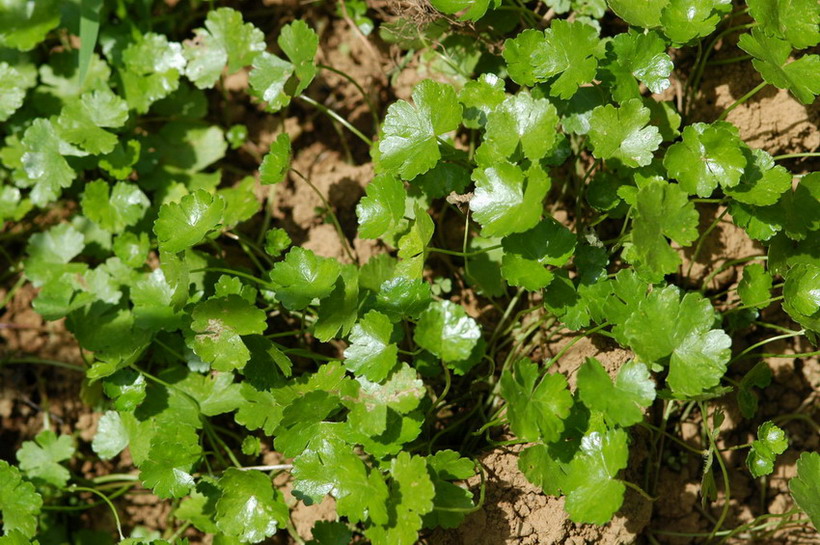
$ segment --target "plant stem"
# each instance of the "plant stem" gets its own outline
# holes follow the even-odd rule
[[[330,66],[322,64],[317,64],[317,68],[318,68],[332,72],[344,78],[352,84],[359,92],[367,105],[373,119],[374,125],[374,133],[377,133],[380,121],[374,105],[369,96],[358,82],[351,76],[345,72]]]
[[[718,117],[717,121],[723,121],[727,117],[730,112],[747,101],[757,93],[769,84],[767,82],[763,81],[747,93],[741,97],[737,100],[731,105],[723,111],[721,115]]]
[[[593,328],[588,330],[583,334],[575,337],[568,343],[554,356],[549,360],[545,366],[545,370],[547,370],[572,348],[576,343],[610,325],[610,322],[605,322]]]
[[[226,268],[216,267],[207,267],[193,270],[189,272],[217,272],[234,275],[264,286],[270,289],[274,288],[275,286],[269,282],[244,272]]]
[[[85,491],[99,496],[110,508],[113,514],[120,540],[124,540],[120,519],[117,511],[114,505],[106,495],[93,488],[83,487],[73,485],[65,489],[70,492],[75,492]]]
[[[24,357],[22,358],[17,358],[5,360],[0,360],[0,368],[4,365],[27,364],[38,364],[47,365],[79,372],[83,373],[87,372],[85,368],[80,366],[63,362],[52,360],[29,357]]]
[[[294,466],[291,464],[277,464],[273,465],[268,465],[250,466],[238,467],[239,470],[245,471],[249,471],[253,470],[265,472],[274,471],[284,471],[291,470]]]
[[[714,230],[722,219],[728,212],[728,206],[718,215],[704,232],[700,234],[694,251],[690,259],[690,263],[685,277],[689,278],[693,267],[698,257],[704,243],[709,234]],[[725,202],[729,199],[725,196],[721,201]]]
[[[759,347],[778,340],[799,336],[804,334],[806,330],[801,330],[796,332],[791,332],[787,334],[780,335],[763,340],[748,347],[742,351],[728,362],[727,367],[750,352]]]
[[[725,65],[742,62],[749,60],[753,58],[751,55],[743,55],[730,58],[716,60],[705,63],[710,66],[718,66]]]
[[[291,168],[292,173],[293,172],[309,185],[309,186],[320,199],[328,213],[332,223],[335,227],[346,254],[353,263],[358,263],[359,261],[345,234],[339,221],[330,204],[318,188],[311,182],[309,178],[294,168]]]
[[[773,159],[775,161],[797,158],[820,157],[820,152],[807,152],[803,153],[796,153],[774,156]]]
[[[354,126],[337,113],[311,98],[305,95],[299,95],[298,98],[311,105],[341,124],[365,143],[368,147],[372,147],[373,143],[371,139],[366,136]]]
[[[450,250],[434,247],[428,247],[427,249],[429,252],[446,254],[465,258],[472,257],[486,253],[498,249],[503,246],[499,244],[496,245],[469,252],[461,252]]]
[[[764,261],[769,258],[766,256],[750,256],[748,257],[735,259],[726,261],[719,267],[711,272],[704,280],[700,289],[701,293],[705,292],[710,281],[717,275],[725,270],[734,266],[735,265],[745,263],[749,261],[761,260]],[[725,215],[727,208],[721,216]],[[692,256],[694,261],[696,254]],[[698,248],[696,252],[700,249]]]

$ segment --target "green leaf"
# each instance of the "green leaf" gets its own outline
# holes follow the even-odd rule
[[[230,372],[214,373],[204,375],[190,371],[184,367],[178,367],[169,369],[161,374],[161,378],[172,384],[181,391],[197,401],[201,414],[208,417],[235,411],[242,402],[239,384],[234,383],[234,374]]]
[[[186,76],[200,89],[213,87],[227,63],[229,73],[235,72],[242,68],[251,64],[258,54],[265,50],[265,41],[263,33],[250,23],[244,23],[241,13],[230,8],[219,8],[208,13],[204,28],[196,29],[196,38],[185,43],[184,54],[188,62],[186,69]]]
[[[309,545],[348,545],[351,541],[354,535],[345,523],[321,520],[316,522],[311,530],[314,539],[308,542]]]
[[[634,360],[628,362],[621,367],[613,384],[605,369],[597,359],[587,358],[586,363],[578,370],[577,382],[581,400],[592,410],[602,412],[609,422],[626,428],[643,420],[643,409],[651,405],[655,398],[655,387],[646,365]]]
[[[512,371],[506,369],[501,377],[501,394],[507,402],[507,414],[510,424],[510,428],[518,438],[528,441],[536,441],[543,440],[547,442],[557,441],[564,429],[564,421],[569,415],[573,402],[565,377],[560,374],[547,374],[542,377],[539,366],[527,359],[521,359],[514,366]]]
[[[238,183],[234,187],[222,188],[217,191],[217,195],[222,198],[225,204],[222,221],[223,226],[227,229],[230,229],[254,216],[261,209],[261,204],[254,191],[255,181],[253,177],[247,176]]]
[[[12,66],[5,62],[0,62],[0,122],[4,122],[22,106],[26,95],[26,90],[25,83],[16,69]]]
[[[413,88],[412,96],[415,107],[402,99],[390,105],[382,127],[383,134],[378,144],[378,165],[389,173],[399,176],[404,179],[410,180],[434,167],[441,157],[437,137],[458,127],[461,119],[461,107],[452,86],[430,80],[424,80]]]
[[[154,33],[147,33],[128,46],[122,54],[123,63],[120,68],[124,94],[130,108],[145,114],[153,103],[168,96],[178,88],[180,74],[185,68],[186,62],[180,43],[170,42],[165,36]]]
[[[435,488],[427,471],[427,467],[424,457],[412,456],[406,452],[402,452],[391,461],[390,472],[392,479],[390,487],[389,508],[390,519],[387,524],[369,527],[364,534],[372,541],[373,545],[412,545],[418,542],[418,533],[422,526],[422,516],[433,510],[433,500],[435,496]]]
[[[0,511],[3,517],[3,528],[6,533],[18,532],[26,538],[33,538],[37,530],[38,518],[42,504],[42,499],[31,483],[24,481],[18,469],[4,460],[0,460]]]
[[[416,409],[426,392],[423,382],[417,378],[416,371],[403,362],[397,371],[392,373],[387,381],[382,385],[359,376],[356,382],[349,382],[346,390],[343,394],[343,402],[351,411],[348,416],[348,425],[372,437],[380,436],[387,429],[388,415],[390,411],[403,415],[411,412]]]
[[[784,297],[783,307],[790,316],[802,326],[813,331],[820,331],[820,266],[807,263],[800,263],[791,268],[786,275],[783,291]]]
[[[743,147],[742,150],[746,156],[746,164],[739,182],[735,187],[723,187],[724,192],[733,199],[746,204],[764,206],[775,204],[783,194],[791,189],[792,176],[784,167],[776,165],[771,155],[762,150],[757,149],[753,150]]]
[[[765,33],[787,41],[796,49],[804,49],[820,43],[820,4],[813,0],[748,0],[747,2],[751,14]]]
[[[590,117],[590,125],[589,136],[595,158],[603,159],[617,159],[627,166],[635,168],[648,165],[653,160],[653,154],[662,141],[658,128],[648,124],[651,115],[649,109],[645,107],[639,99],[629,99],[623,103],[621,107],[616,107],[611,104],[594,108]]]
[[[655,32],[643,34],[631,30],[627,33],[619,34],[612,40],[605,67],[605,74],[612,79],[612,94],[614,99],[619,102],[641,97],[638,81],[643,82],[651,92],[656,94],[661,93],[671,85],[669,78],[674,65],[666,51],[667,47],[666,42]]]
[[[461,21],[467,20],[476,21],[485,15],[492,2],[496,8],[500,4],[500,0],[430,0],[430,4],[438,10],[444,13],[452,15],[458,15]]]
[[[475,466],[472,460],[460,457],[458,452],[450,450],[442,450],[427,458],[427,462],[436,492],[434,499],[433,511],[424,516],[423,520],[425,528],[455,528],[462,522],[470,510],[475,506],[471,491],[450,481],[468,479],[475,474]]]
[[[678,287],[669,286],[650,292],[637,306],[637,310],[624,322],[624,334],[630,346],[638,356],[648,363],[656,363],[671,355],[667,381],[673,392],[686,396],[696,396],[717,385],[725,373],[730,354],[731,339],[722,330],[712,329],[714,311],[708,299],[696,293],[688,293],[681,299]]]
[[[617,429],[603,433],[596,431],[586,435],[581,439],[580,453],[574,457],[570,463],[562,486],[566,497],[565,508],[573,522],[582,523],[605,524],[621,506],[626,487],[617,477],[618,472],[626,467],[629,453],[627,433],[623,430]]]
[[[347,516],[353,523],[369,519],[380,524],[386,523],[388,519],[387,511],[388,489],[381,474],[376,470],[369,471],[360,458],[352,451],[348,445],[333,437],[328,437],[320,440],[293,460],[294,495],[309,504],[319,502],[330,493],[336,500],[337,513],[341,516]]]
[[[466,312],[461,306],[449,301],[435,301],[420,316],[414,334],[414,341],[421,347],[436,355],[443,361],[448,362],[464,360],[469,358],[481,335],[480,328],[474,319],[468,316]]]
[[[75,257],[80,254],[85,246],[84,236],[68,223],[61,223],[42,233],[36,233],[30,237],[26,250],[29,257],[24,261],[26,275],[36,287],[41,285],[53,276],[61,274],[67,270],[65,266]]]
[[[465,127],[475,129],[485,127],[489,113],[505,100],[504,81],[493,73],[484,73],[476,80],[472,80],[466,83],[459,93],[458,98],[463,107],[463,123]]]
[[[817,484],[820,480],[820,454],[816,452],[803,452],[797,462],[797,475],[789,481],[789,487],[792,497],[800,508],[808,515],[816,529],[820,529],[820,489]]]
[[[140,479],[146,487],[151,488],[156,495],[162,498],[177,498],[187,495],[195,483],[191,473],[194,466],[203,454],[199,442],[199,437],[195,429],[190,425],[179,423],[166,422],[164,428],[152,438],[147,459],[140,466]]]
[[[260,182],[265,185],[270,184],[278,184],[284,180],[290,167],[292,151],[290,137],[284,132],[279,134],[271,144],[269,152],[265,155],[259,168]]]
[[[648,29],[660,26],[661,22],[661,14],[663,10],[669,2],[669,0],[608,0],[609,7],[622,19],[631,25]]]
[[[213,298],[197,304],[191,314],[192,319],[191,328],[195,334],[192,341],[192,348],[197,355],[207,362],[211,363],[216,370],[228,371],[234,369],[241,369],[250,358],[250,353],[240,337],[243,335],[262,334],[266,327],[266,313],[238,295],[229,295],[225,297]]]
[[[97,224],[104,230],[117,233],[124,231],[126,227],[134,225],[141,220],[151,203],[148,198],[136,185],[125,182],[118,182],[111,188],[108,183],[102,180],[97,180],[86,184],[81,203],[84,215]]]
[[[36,119],[25,132],[22,139],[23,152],[22,163],[26,185],[33,186],[29,196],[32,202],[37,206],[43,207],[60,196],[61,190],[70,186],[76,177],[76,173],[69,165],[64,156],[63,151],[65,144],[58,135],[53,124],[48,119]]]
[[[788,442],[784,431],[770,421],[766,421],[758,429],[757,435],[758,439],[753,442],[747,457],[746,462],[752,476],[756,478],[771,474],[774,468],[774,463],[777,455],[782,454],[788,446]]]
[[[270,273],[271,280],[274,285],[277,299],[289,310],[301,310],[308,306],[314,298],[322,299],[330,295],[333,291],[341,269],[339,262],[333,259],[316,256],[312,251],[299,247],[292,247],[283,261],[278,262]]]
[[[154,231],[157,236],[160,250],[173,253],[180,252],[201,242],[209,232],[218,226],[222,218],[224,207],[224,201],[218,196],[214,196],[203,190],[199,190],[194,193],[185,196],[177,203],[169,203],[161,205],[157,219],[154,224]]]
[[[581,22],[570,22],[560,19],[552,22],[549,28],[542,33],[534,30],[526,30],[513,39],[508,39],[505,43],[503,54],[511,77],[516,83],[531,87],[536,83],[545,82],[555,76],[559,76],[550,84],[550,94],[567,100],[577,91],[580,86],[593,80],[595,76],[598,64],[597,60],[599,41],[597,30]]]
[[[737,129],[725,122],[717,122],[712,124],[698,123],[687,126],[683,132],[683,141],[670,146],[664,158],[664,165],[670,176],[678,180],[682,188],[690,194],[696,194],[702,197],[709,197],[719,185],[726,188],[732,188],[738,185],[743,174],[746,161]]]
[[[289,104],[291,99],[284,88],[294,74],[294,68],[293,64],[274,55],[263,51],[255,59],[249,77],[250,86],[252,94],[268,104],[266,108],[269,112],[277,112]]]
[[[141,328],[153,331],[163,330],[172,331],[180,328],[181,314],[174,302],[174,290],[163,269],[156,269],[152,272],[140,276],[131,286],[131,299],[134,305],[133,311],[135,322]]]
[[[673,273],[681,263],[680,255],[667,243],[666,237],[683,246],[687,246],[697,239],[699,216],[695,207],[678,185],[665,182],[661,180],[652,180],[639,190],[634,211],[633,230],[631,235],[633,247],[625,255],[629,261],[634,263],[640,275],[653,282],[659,282],[665,274]]]
[[[350,332],[358,317],[359,289],[359,269],[354,265],[342,265],[341,271],[334,288],[330,295],[321,300],[313,332],[317,339],[326,342],[335,337],[344,337]]]
[[[356,207],[356,213],[359,223],[359,236],[363,238],[379,238],[396,230],[399,226],[404,216],[407,194],[403,183],[392,175],[383,174],[375,177],[366,188],[366,196],[362,198]]]
[[[199,121],[180,120],[167,123],[160,129],[158,134],[159,138],[154,143],[164,163],[167,167],[182,169],[189,173],[194,173],[202,170],[225,156],[227,145],[223,132],[220,127]],[[212,190],[219,182],[219,172],[213,174],[210,181],[204,173],[198,177],[207,181],[200,187],[190,184],[191,191],[198,189]]]
[[[571,231],[552,218],[546,218],[532,229],[521,233],[509,235],[502,240],[504,252],[501,271],[504,278],[513,286],[521,286],[532,292],[545,287],[552,281],[553,275],[545,266],[550,265],[560,267],[568,262],[575,249],[576,237]]]
[[[106,460],[113,458],[128,446],[129,442],[128,431],[123,423],[119,412],[115,411],[106,411],[100,419],[97,426],[97,430],[92,442],[92,449],[101,459]]]
[[[738,405],[743,416],[749,419],[753,418],[757,412],[758,406],[758,396],[752,391],[752,387],[765,388],[770,385],[772,378],[772,372],[768,365],[765,361],[760,361],[743,377],[738,388],[737,395]]]
[[[285,250],[289,248],[292,242],[289,235],[284,229],[278,228],[272,228],[266,233],[265,240],[265,250],[271,257],[277,257],[282,254]]]
[[[37,435],[34,441],[25,441],[16,454],[20,469],[31,479],[42,481],[60,488],[65,486],[70,477],[69,471],[59,463],[70,459],[74,455],[75,449],[71,436],[65,435],[57,436],[52,430],[44,430]]]
[[[315,77],[317,70],[314,60],[318,49],[319,41],[318,35],[302,20],[296,20],[282,28],[277,40],[278,44],[294,65],[294,72],[299,81],[293,92],[294,96],[303,92]]]
[[[48,33],[59,25],[61,17],[60,3],[56,0],[35,0],[31,2],[10,2],[4,3],[0,15],[0,46],[26,51],[33,49],[37,44],[43,41]]]
[[[120,370],[103,380],[103,390],[107,396],[111,398],[114,402],[114,408],[120,411],[133,411],[142,403],[146,396],[146,381],[144,375],[130,368],[126,368]]]
[[[754,67],[761,75],[766,82],[782,89],[788,89],[804,104],[812,104],[815,96],[820,93],[820,55],[806,55],[791,62],[787,62],[792,52],[791,46],[788,42],[765,34],[760,28],[753,28],[750,34],[742,34],[737,45],[755,58],[752,61]]]
[[[345,366],[359,376],[363,376],[372,381],[381,383],[396,366],[398,350],[397,346],[390,342],[393,331],[393,325],[387,316],[376,311],[370,311],[354,326],[350,335],[350,346],[344,351],[345,361]]]
[[[721,18],[726,6],[730,7],[731,3],[724,0],[669,0],[668,4],[663,10],[660,21],[665,34],[674,42],[681,44],[685,44],[696,38],[705,37],[714,31]]]
[[[763,265],[755,263],[745,267],[743,271],[743,275],[737,290],[740,298],[744,305],[760,308],[764,307],[768,305],[768,301],[771,297],[771,290],[773,282],[772,276],[766,271]]]
[[[409,278],[402,276],[396,276],[384,281],[379,288],[375,304],[375,308],[389,317],[393,322],[409,317],[415,319],[426,309],[432,299],[430,284],[422,279],[418,278]]]
[[[537,167],[531,168],[526,174],[517,166],[505,161],[491,167],[474,170],[472,176],[476,185],[474,195],[469,204],[475,218],[482,226],[482,237],[502,236],[527,231],[535,226],[541,218],[543,209],[542,202],[550,186],[550,180],[544,171]]]
[[[174,512],[174,517],[191,523],[199,530],[205,533],[215,534],[219,533],[214,520],[216,502],[220,495],[220,491],[212,477],[203,477],[197,484],[195,488],[191,491],[191,495],[183,500]]]
[[[508,98],[488,114],[483,148],[488,148],[491,155],[500,159],[510,158],[520,146],[524,156],[531,161],[536,162],[545,157],[557,142],[558,113],[555,107],[546,98],[535,99],[525,92]],[[491,166],[496,161],[485,161],[483,166]]]
[[[285,528],[289,519],[289,512],[281,494],[272,484],[270,477],[258,471],[244,471],[234,468],[228,468],[217,483],[222,493],[216,505],[216,524],[220,531],[243,542],[257,543],[274,534],[278,528]]]
[[[62,138],[92,154],[108,154],[114,150],[118,141],[117,135],[102,129],[122,127],[128,119],[128,106],[125,100],[116,95],[106,87],[85,93],[80,97],[70,102],[63,108],[57,121],[57,126]]]

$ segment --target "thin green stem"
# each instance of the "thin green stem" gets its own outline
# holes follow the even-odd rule
[[[34,364],[47,365],[79,372],[84,374],[87,370],[83,367],[76,365],[58,361],[31,357],[23,357],[21,358],[16,358],[4,360],[0,360],[0,366],[6,365],[27,364]]]
[[[798,158],[820,157],[820,152],[807,152],[803,153],[797,153],[778,155],[773,157],[773,161],[778,161],[782,160]]]
[[[311,98],[305,95],[299,95],[297,98],[315,107],[323,113],[341,124],[365,143],[368,147],[372,147],[373,143],[371,139],[366,136],[358,129],[337,113]]]
[[[765,261],[769,258],[766,256],[751,256],[747,257],[741,258],[726,261],[719,267],[715,269],[707,275],[702,284],[700,291],[705,292],[710,281],[716,276],[722,272],[736,265],[745,263],[751,261]],[[695,260],[698,254],[694,254],[692,259]],[[728,207],[721,216],[722,217],[728,209]],[[700,244],[696,251],[697,252],[700,248]],[[690,269],[691,271],[691,264]]]
[[[502,247],[500,244],[496,245],[469,252],[461,252],[450,250],[434,247],[428,247],[427,250],[433,253],[440,253],[455,256],[466,258],[471,257],[477,256],[494,250]]]
[[[312,183],[310,179],[299,171],[292,168],[291,170],[304,181],[305,181],[318,197],[319,197],[328,213],[331,220],[336,230],[344,249],[350,260],[354,263],[358,263],[359,261],[345,234],[339,221],[330,204],[318,188]]]
[[[769,84],[767,82],[763,81],[751,90],[734,102],[733,104],[726,108],[718,118],[717,121],[721,121],[725,120],[729,113],[736,108],[743,104],[765,87]]]
[[[792,332],[772,337],[756,343],[748,347],[735,356],[728,362],[727,366],[729,366],[736,361],[757,348],[764,345],[775,341],[798,336],[805,334],[805,330],[801,330],[796,332]]]
[[[621,483],[634,490],[641,496],[649,502],[653,502],[658,499],[651,496],[638,485],[627,480],[620,480]]]
[[[117,511],[112,501],[104,494],[93,488],[83,487],[72,485],[64,490],[71,492],[78,492],[85,491],[96,495],[102,499],[109,507],[114,517],[120,540],[124,540],[120,519]]]
[[[21,287],[25,284],[26,280],[25,276],[21,276],[15,283],[5,296],[0,304],[0,310],[6,307],[6,306],[14,297]]]
[[[747,61],[753,58],[751,55],[742,55],[738,56],[724,59],[720,59],[712,61],[705,63],[709,66],[719,66],[737,63]]]
[[[550,359],[544,367],[546,371],[569,351],[572,347],[583,339],[593,334],[610,325],[610,322],[605,322],[587,331],[581,335],[575,337],[569,342],[554,356]]]
[[[370,97],[359,83],[351,76],[345,72],[328,65],[321,64],[317,64],[317,68],[332,72],[344,78],[353,85],[359,92],[367,105],[373,119],[374,127],[374,133],[377,133],[380,121],[374,105]]]
[[[244,272],[226,268],[216,267],[206,267],[204,268],[194,269],[189,272],[218,272],[233,275],[254,282],[270,289],[276,287],[271,283],[269,282]]]
[[[699,456],[703,456],[705,451],[692,446],[672,434],[661,428],[648,423],[649,422],[642,422],[638,424],[656,433],[660,433],[677,444],[681,447]]]
[[[720,452],[715,442],[713,432],[708,423],[708,414],[704,402],[698,402],[702,416],[707,438],[709,442],[711,455],[717,460],[722,476],[724,488],[724,492],[723,503],[720,515],[714,526],[712,531],[709,536],[709,539],[713,539],[720,530],[728,515],[730,506],[731,492],[731,485],[726,465]]]
[[[690,263],[685,277],[689,278],[693,267],[698,257],[704,243],[709,235],[717,226],[722,219],[728,212],[728,206],[718,215],[704,232],[700,234],[694,251],[690,259]],[[724,202],[728,200],[728,196],[721,199]]]
[[[167,540],[171,544],[173,545],[175,541],[181,537],[184,533],[192,524],[190,521],[187,521],[178,528]]]

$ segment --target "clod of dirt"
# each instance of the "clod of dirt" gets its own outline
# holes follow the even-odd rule
[[[429,545],[559,545],[594,543],[600,545],[616,545],[633,543],[649,521],[652,508],[649,502],[631,490],[627,490],[623,507],[608,524],[601,526],[571,523],[564,510],[564,499],[546,495],[539,489],[530,483],[517,467],[518,453],[514,450],[494,450],[479,459],[488,471],[486,483],[486,500],[483,508],[467,517],[460,527],[453,530],[436,530],[428,540]],[[473,491],[477,491],[480,479],[474,478],[467,482]]]

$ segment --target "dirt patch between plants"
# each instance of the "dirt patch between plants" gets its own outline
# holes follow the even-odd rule
[[[426,541],[431,545],[547,545],[594,543],[602,545],[620,545],[633,543],[650,520],[651,505],[634,491],[628,490],[622,507],[610,523],[603,526],[573,524],[564,511],[564,499],[546,495],[529,482],[517,467],[518,453],[524,448],[520,447],[493,451],[479,458],[487,473],[485,505],[482,509],[468,516],[460,527],[453,530],[438,530]],[[469,480],[467,484],[474,493],[478,491],[480,479],[476,477]]]

